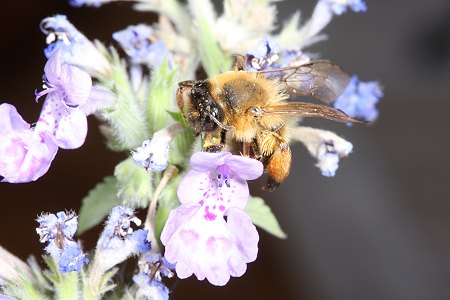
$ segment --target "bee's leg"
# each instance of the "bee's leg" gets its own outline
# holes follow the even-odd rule
[[[262,186],[261,190],[268,192],[272,192],[274,191],[279,187],[281,183],[280,182],[276,182],[273,178],[269,176],[267,179],[266,184],[267,185]]]
[[[266,167],[269,177],[266,184],[263,188],[263,190],[268,191],[273,191],[288,177],[290,170],[292,157],[291,156],[291,151],[287,143],[281,142],[270,157]]]
[[[256,140],[253,140],[251,143],[251,151],[252,155],[251,157],[260,161],[264,158],[263,157],[259,149],[259,147]]]
[[[243,142],[242,155],[246,157],[250,157],[250,151],[251,143],[249,142]]]
[[[203,142],[203,150],[207,152],[219,152],[223,149],[224,145],[224,140],[222,132],[224,130],[218,130],[214,131],[204,133]]]

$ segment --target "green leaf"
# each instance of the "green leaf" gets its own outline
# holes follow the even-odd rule
[[[109,214],[114,206],[121,204],[121,202],[117,195],[118,192],[116,184],[117,182],[115,177],[109,176],[104,178],[103,182],[97,184],[82,201],[82,203],[79,215],[79,221],[78,234],[80,234],[102,222],[105,217]]]
[[[167,59],[164,59],[160,66],[152,71],[151,80],[149,88],[149,92],[146,104],[146,108],[147,120],[149,125],[150,135],[168,125],[168,121],[170,120],[170,115],[166,112],[175,109],[175,99],[178,80],[177,74],[177,70],[171,70],[168,63]]]
[[[181,113],[179,112],[167,111],[167,112],[174,121],[184,124],[185,122],[183,117]]]
[[[122,201],[125,204],[135,207],[146,207],[153,193],[152,179],[149,173],[143,168],[136,165],[130,157],[117,165],[113,174],[117,177],[118,196]]]
[[[245,210],[249,214],[251,218],[253,223],[269,233],[279,238],[284,239],[288,237],[283,231],[280,226],[275,216],[272,212],[269,206],[265,203],[263,199],[259,197],[255,197],[251,196]]]

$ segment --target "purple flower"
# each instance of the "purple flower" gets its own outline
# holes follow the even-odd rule
[[[73,239],[73,238],[78,226],[76,213],[71,212],[67,214],[64,212],[59,212],[56,214],[44,214],[38,217],[37,221],[40,225],[36,230],[40,237],[40,243],[48,243],[45,249],[45,251],[58,261],[59,267],[62,272],[79,271],[86,262],[86,265],[89,261],[85,256],[80,247]]]
[[[382,89],[378,83],[374,81],[368,82],[361,82],[357,76],[353,76],[349,84],[344,92],[334,103],[334,107],[343,111],[351,117],[359,118],[368,121],[372,121],[376,119],[378,115],[378,111],[375,106],[379,100],[383,95]]]
[[[171,212],[161,235],[161,241],[166,246],[165,255],[168,262],[176,264],[176,271],[179,278],[186,278],[194,274],[200,280],[207,278],[209,282],[215,285],[224,285],[229,281],[230,276],[237,277],[242,276],[246,270],[246,264],[256,259],[258,249],[257,245],[259,238],[257,231],[250,218],[244,210],[249,197],[249,190],[246,180],[252,180],[258,178],[263,172],[263,164],[256,160],[226,152],[218,153],[211,153],[199,152],[192,155],[190,162],[192,168],[181,181],[177,192],[181,205]]]
[[[162,40],[156,40],[152,27],[144,24],[130,25],[126,29],[113,33],[113,39],[117,41],[131,59],[132,63],[137,64],[146,64],[150,68],[154,68],[160,65],[165,57],[169,55],[167,48]]]
[[[29,124],[23,120],[14,106],[5,103],[0,105],[0,176],[3,177],[1,182],[19,183],[34,181],[46,173],[49,168],[52,161],[56,154],[58,149],[55,137],[47,132],[31,128]]]
[[[101,262],[103,270],[106,270],[123,261],[130,256],[136,254],[148,251],[150,250],[150,243],[147,239],[148,231],[140,229],[138,230],[133,230],[132,223],[138,226],[142,223],[134,214],[133,210],[121,206],[117,206],[112,210],[104,229],[97,243],[97,255],[102,257]]]

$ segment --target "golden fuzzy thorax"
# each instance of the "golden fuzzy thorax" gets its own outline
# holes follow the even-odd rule
[[[223,118],[222,123],[227,126],[232,126],[234,138],[238,141],[243,142],[251,142],[257,137],[257,133],[262,130],[277,130],[284,126],[284,122],[282,118],[278,116],[266,116],[262,117],[258,115],[258,111],[274,103],[285,100],[290,96],[284,90],[277,79],[269,79],[258,75],[254,72],[230,71],[232,72],[223,73],[209,79],[211,86],[211,96],[221,108],[223,112]]]

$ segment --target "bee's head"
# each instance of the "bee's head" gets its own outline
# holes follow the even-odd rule
[[[223,118],[221,110],[211,96],[210,89],[211,84],[207,81],[203,80],[204,81],[197,81],[192,87],[190,91],[191,100],[194,104],[199,115],[199,119],[201,130],[208,132],[216,130],[221,124],[222,118]]]

